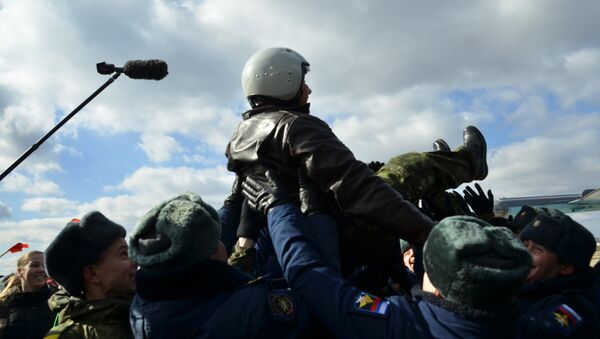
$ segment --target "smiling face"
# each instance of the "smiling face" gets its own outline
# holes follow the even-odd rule
[[[102,252],[101,258],[97,264],[88,266],[93,272],[90,282],[97,286],[101,292],[101,296],[108,297],[127,295],[134,293],[136,289],[135,276],[137,269],[137,264],[128,257],[128,246],[124,238],[120,238],[114,241],[112,245]]]
[[[414,271],[414,262],[415,258],[413,249],[411,248],[410,248],[404,252],[403,255],[403,260],[406,267],[412,271]]]
[[[551,279],[563,273],[565,265],[560,263],[558,256],[544,247],[530,240],[525,240],[524,243],[532,257],[532,267],[527,277],[527,282]]]
[[[21,285],[24,292],[32,292],[40,290],[44,286],[46,282],[47,278],[45,271],[43,254],[39,253],[35,253],[28,256],[25,264],[17,269],[17,274],[21,281]]]

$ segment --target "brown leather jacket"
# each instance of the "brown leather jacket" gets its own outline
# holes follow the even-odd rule
[[[244,120],[239,124],[227,147],[228,169],[242,176],[262,171],[265,167],[275,170],[290,187],[297,187],[297,168],[304,168],[309,178],[319,185],[323,191],[332,190],[338,204],[344,212],[362,217],[375,224],[412,243],[423,244],[432,226],[433,222],[395,190],[372,172],[363,162],[356,160],[353,154],[335,135],[326,123],[315,117],[302,110],[284,110],[280,107],[268,106],[247,111],[243,115]]]

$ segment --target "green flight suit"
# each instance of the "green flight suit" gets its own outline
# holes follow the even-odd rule
[[[456,151],[452,152],[439,151],[435,152],[413,152],[400,155],[391,159],[377,172],[378,176],[404,196],[408,200],[416,204],[420,198],[437,196],[449,189],[455,188],[462,184],[473,181],[475,173],[475,161],[472,153],[463,147],[459,147]]]

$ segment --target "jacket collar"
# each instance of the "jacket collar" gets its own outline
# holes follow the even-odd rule
[[[70,297],[66,306],[61,312],[60,318],[62,323],[69,319],[73,320],[74,322],[85,321],[87,322],[99,320],[103,322],[113,320],[119,322],[128,320],[129,308],[132,298],[130,297],[116,297],[99,300],[89,301],[75,297]]]
[[[31,292],[23,292],[20,287],[16,287],[11,290],[11,294],[7,296],[4,303],[7,304],[12,302],[21,301],[42,300],[46,300],[52,296],[52,295],[57,289],[52,286],[45,284],[39,291]]]
[[[546,280],[537,281],[525,284],[519,292],[519,297],[530,297],[541,296],[543,297],[552,294],[568,292],[574,292],[584,291],[590,288],[595,278],[595,274],[591,269],[587,269],[578,273],[563,276],[559,276]]]
[[[502,307],[492,310],[477,309],[468,305],[454,302],[424,291],[417,286],[415,286],[411,291],[415,300],[419,301],[423,301],[441,308],[465,318],[480,319],[514,318],[513,314],[516,314],[517,308],[516,302],[511,303]]]
[[[305,104],[307,105],[293,107],[289,107],[277,105],[267,105],[252,109],[247,111],[242,114],[243,119],[245,120],[257,114],[268,112],[281,111],[289,111],[303,113],[310,114],[310,103]]]
[[[136,272],[137,293],[141,298],[147,301],[170,300],[188,298],[193,298],[207,299],[217,294],[228,291],[231,291],[245,284],[250,281],[250,277],[229,266],[224,262],[209,260],[189,267],[179,268],[175,268],[171,270],[156,272],[151,272],[141,269]]]

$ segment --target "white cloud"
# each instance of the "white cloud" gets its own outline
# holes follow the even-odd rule
[[[27,219],[15,221],[0,221],[0,234],[2,234],[2,240],[0,243],[5,250],[18,242],[27,243],[29,246],[29,250],[44,250],[47,246],[63,227],[69,219],[65,218],[41,218],[37,219]],[[15,271],[17,259],[26,252],[18,252],[14,254],[10,253],[0,259],[0,274],[6,275],[11,272]]]
[[[32,212],[38,213],[47,216],[59,216],[71,214],[75,211],[78,204],[76,201],[74,201],[62,198],[44,197],[39,197],[35,198],[26,199],[23,203],[21,207],[23,211]]]
[[[145,152],[152,162],[158,163],[170,160],[172,154],[181,152],[183,150],[180,144],[172,137],[167,135],[153,134],[143,134],[141,138],[141,142],[137,145]]]
[[[80,202],[57,198],[36,198],[26,200],[23,206],[24,210],[55,216],[55,218],[47,218],[27,219],[16,221],[0,221],[0,233],[3,237],[1,244],[8,247],[19,241],[30,243],[30,249],[44,249],[72,217],[81,217],[86,213],[93,210],[98,210],[104,214],[110,219],[124,226],[129,233],[141,217],[156,204],[187,191],[195,192],[216,209],[220,208],[225,197],[229,194],[233,180],[233,174],[229,173],[223,166],[213,168],[197,169],[187,167],[169,168],[165,167],[157,168],[144,167],[136,171],[114,187],[106,187],[107,193],[122,192],[122,194],[110,196],[102,196],[87,202]],[[16,258],[0,258],[0,273],[10,272],[16,264]]]
[[[28,177],[17,172],[13,172],[5,177],[0,184],[0,190],[8,192],[23,192],[30,195],[49,195],[62,193],[60,187],[55,183],[51,181],[43,179],[39,175],[35,174],[29,177]]]
[[[495,192],[497,197],[579,193],[588,188],[596,188],[600,186],[600,154],[595,148],[600,142],[600,114],[596,113],[584,117],[574,116],[566,116],[556,123],[554,128],[548,130],[541,136],[529,138],[524,141],[503,146],[495,150],[488,158],[490,171],[486,184],[490,185]]]
[[[0,202],[0,219],[10,218],[12,216],[12,212],[10,208],[5,204],[1,201]]]
[[[414,151],[430,151],[434,140],[441,137],[445,139],[452,145],[459,142],[462,138],[462,129],[468,125],[468,121],[454,111],[452,104],[440,100],[440,94],[439,88],[426,87],[415,88],[390,95],[370,97],[363,101],[355,101],[353,109],[344,117],[335,119],[331,127],[338,136],[355,154],[358,159],[365,161],[388,161],[391,157],[404,153]]]

